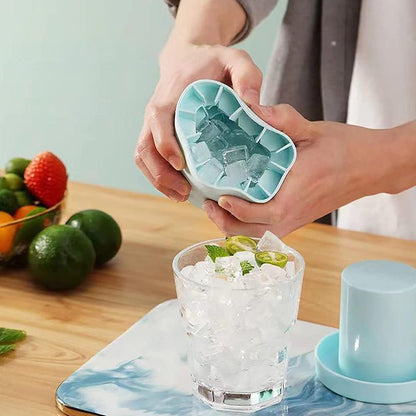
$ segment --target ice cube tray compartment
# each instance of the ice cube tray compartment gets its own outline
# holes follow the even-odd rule
[[[252,112],[230,87],[217,81],[211,80],[198,80],[186,87],[178,101],[175,116],[175,127],[177,138],[185,156],[187,167],[183,172],[192,186],[190,201],[200,206],[205,199],[218,200],[221,195],[233,195],[253,202],[264,203],[270,200],[277,193],[296,158],[296,147],[290,138],[284,133],[269,125]],[[259,179],[249,179],[241,183],[233,183],[226,174],[225,169],[219,168],[222,161],[214,158],[202,162],[195,157],[195,146],[202,134],[197,128],[197,123],[200,123],[206,113],[206,108],[216,105],[226,116],[230,120],[236,123],[240,129],[236,129],[246,138],[242,130],[249,136],[253,146],[252,153],[270,153],[270,159],[264,172]],[[219,155],[223,146],[228,145],[223,138],[209,144]]]
[[[290,145],[289,147],[283,148],[283,147],[276,152],[271,153],[271,157],[270,164],[272,166],[282,167],[287,170],[292,162],[294,156],[294,152],[292,147]]]
[[[253,123],[253,121],[248,115],[246,112],[242,111],[239,116],[238,119],[238,124],[243,130],[247,132],[248,135],[253,136],[256,138],[261,134],[264,129],[264,127],[256,123]]]

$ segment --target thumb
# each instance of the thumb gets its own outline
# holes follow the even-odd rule
[[[309,137],[311,134],[311,129],[312,123],[306,119],[297,111],[291,106],[287,104],[280,104],[273,106],[263,106],[255,104],[250,104],[250,108],[261,118],[269,124],[279,130],[285,133],[296,142]]]
[[[232,86],[239,96],[246,102],[250,104],[259,104],[260,93],[262,82],[262,72],[255,64],[249,55],[245,51],[234,49],[229,49],[227,52],[226,63]]]

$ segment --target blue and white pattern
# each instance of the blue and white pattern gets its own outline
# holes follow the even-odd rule
[[[67,406],[99,415],[112,416],[219,416],[222,412],[212,410],[191,395],[192,387],[186,361],[186,337],[180,318],[176,301],[168,301],[155,308],[117,339],[90,360],[60,385],[57,391],[57,399]],[[382,416],[399,415],[416,415],[416,403],[397,405],[375,405],[358,402],[341,397],[324,387],[314,376],[314,354],[310,352],[290,359],[288,373],[288,386],[285,393],[285,399],[279,404],[257,412],[255,416],[345,416],[378,415]],[[292,349],[298,352],[306,349],[310,351],[322,335],[334,330],[311,324],[299,322],[302,333],[308,334],[307,339],[295,334]],[[295,346],[297,342],[304,342],[302,348]],[[229,416],[230,412],[224,412],[224,416]]]

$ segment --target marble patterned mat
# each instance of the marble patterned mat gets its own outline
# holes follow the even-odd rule
[[[58,401],[70,407],[94,414],[108,416],[231,416],[229,412],[214,411],[192,396],[190,378],[187,366],[185,350],[185,336],[179,314],[176,300],[170,300],[159,305],[141,319],[122,335],[93,357],[59,386],[56,393]],[[416,402],[399,405],[373,405],[350,400],[336,394],[325,388],[314,376],[314,356],[312,351],[318,340],[335,329],[319,325],[298,321],[293,330],[288,373],[288,386],[285,393],[285,399],[279,404],[255,413],[256,416],[344,416],[380,415],[384,416],[397,415],[416,416]]]

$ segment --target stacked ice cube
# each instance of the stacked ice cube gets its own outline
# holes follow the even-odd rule
[[[196,131],[200,136],[191,147],[191,152],[198,169],[200,176],[210,183],[216,184],[220,182],[224,186],[245,188],[251,186],[255,186],[267,168],[270,160],[270,152],[265,146],[256,142],[256,138],[248,134],[239,126],[238,122],[232,120],[216,105],[200,107],[196,113]]]
[[[224,257],[217,257],[214,263],[208,255],[204,261],[200,261],[194,265],[187,266],[181,270],[181,273],[190,280],[207,285],[228,287],[232,289],[243,289],[252,288],[289,280],[294,278],[297,271],[293,254],[291,254],[289,249],[279,238],[267,230],[257,246],[259,251],[277,251],[286,254],[289,259],[284,269],[270,264],[258,265],[255,259],[255,253],[248,251],[241,251],[236,253],[232,256]],[[248,262],[252,268],[248,273],[243,274],[242,262]]]

